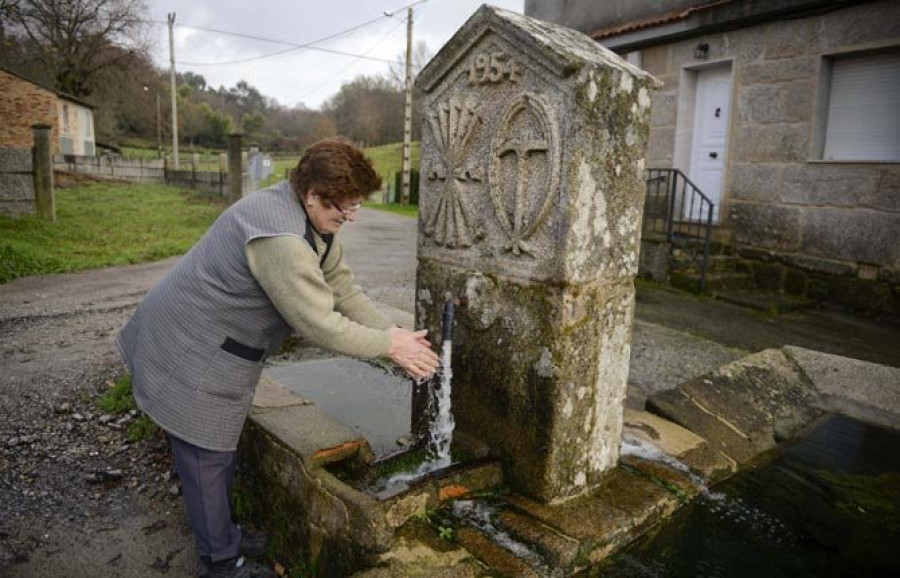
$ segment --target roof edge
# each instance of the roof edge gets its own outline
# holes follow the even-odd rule
[[[0,70],[45,90],[51,92],[58,97],[95,110],[97,107],[77,97],[56,89],[16,71],[11,69],[7,66],[0,65]]]

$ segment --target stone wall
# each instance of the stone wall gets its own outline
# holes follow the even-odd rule
[[[684,164],[675,158],[677,121],[683,68],[705,63],[694,58],[694,48],[700,43],[709,44],[708,62],[731,61],[733,78],[730,134],[720,224],[716,236],[737,245],[743,257],[778,264],[775,277],[777,288],[839,303],[860,290],[878,293],[896,313],[900,294],[900,163],[824,162],[818,135],[825,112],[819,102],[825,89],[820,87],[824,57],[853,50],[900,45],[900,3],[882,0],[800,19],[777,21],[730,31],[700,36],[643,50],[641,67],[666,83],[653,99],[648,167],[668,167]]]
[[[33,144],[32,125],[41,123],[52,126],[51,141],[54,151],[59,151],[59,143],[57,97],[54,93],[33,83],[0,69],[0,142],[0,147],[30,150]]]
[[[32,149],[0,148],[0,214],[9,217],[16,217],[28,214],[35,214],[35,201],[34,182],[32,172]],[[29,126],[29,135],[31,130]]]
[[[163,160],[155,159],[132,159],[102,156],[98,157],[70,155],[55,155],[53,161],[54,171],[59,171],[86,174],[104,179],[121,180],[140,183],[165,183],[165,172]]]
[[[223,196],[227,193],[228,173],[213,171],[207,172],[187,170],[166,170],[164,161],[160,159],[132,159],[117,157],[91,157],[68,155],[56,155],[54,159],[54,171],[60,171],[87,174],[100,178],[140,183],[155,183],[188,188],[206,193]]]

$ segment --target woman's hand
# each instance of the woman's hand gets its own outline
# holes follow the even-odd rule
[[[391,346],[388,353],[391,360],[406,371],[412,377],[421,379],[431,376],[437,369],[439,362],[438,355],[430,349],[430,344],[426,338],[427,330],[413,332],[405,329],[395,327],[387,330],[391,337]]]

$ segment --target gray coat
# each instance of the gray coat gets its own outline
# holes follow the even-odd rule
[[[131,372],[135,400],[138,406],[166,431],[190,443],[209,450],[228,451],[235,449],[267,354],[275,352],[290,332],[290,328],[250,272],[245,250],[247,243],[256,238],[291,234],[306,240],[316,250],[306,215],[287,181],[246,197],[225,211],[207,233],[145,297],[130,320],[117,336],[117,345]]]

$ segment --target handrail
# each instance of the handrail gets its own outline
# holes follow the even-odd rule
[[[682,171],[672,168],[652,168],[647,170],[643,229],[644,233],[664,234],[669,245],[670,257],[674,257],[676,247],[698,265],[700,271],[699,290],[705,291],[709,260],[712,224],[715,205]],[[673,267],[676,261],[672,258]]]

